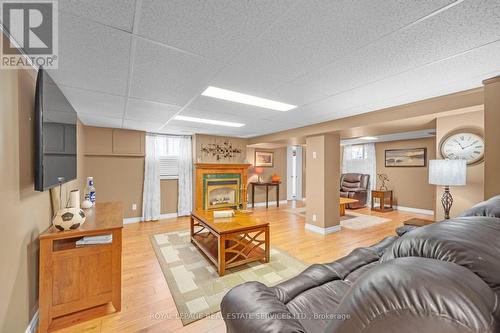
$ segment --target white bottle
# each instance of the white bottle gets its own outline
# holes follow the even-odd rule
[[[92,204],[95,207],[96,195],[94,184],[93,177],[87,177],[87,184],[85,190],[85,200],[89,200]]]

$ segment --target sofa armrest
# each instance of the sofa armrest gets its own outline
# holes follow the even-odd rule
[[[301,333],[306,331],[297,319],[296,320],[284,303],[279,300],[273,290],[261,283],[253,281],[245,283],[237,286],[230,290],[224,297],[221,304],[221,311],[228,333],[263,333],[288,332]]]

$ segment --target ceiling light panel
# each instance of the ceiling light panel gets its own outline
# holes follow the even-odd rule
[[[176,120],[191,122],[208,124],[213,125],[223,126],[230,127],[241,127],[245,126],[245,124],[233,122],[223,121],[218,120],[208,119],[178,115],[173,118]]]
[[[254,96],[233,91],[215,87],[209,86],[201,95],[206,96],[225,100],[239,103],[246,104],[278,111],[288,111],[293,109],[297,107],[297,106],[267,99]]]

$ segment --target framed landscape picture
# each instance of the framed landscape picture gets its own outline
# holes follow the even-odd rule
[[[410,148],[408,149],[397,149],[385,150],[385,167],[426,167],[426,148]]]
[[[274,167],[274,152],[264,151],[255,151],[255,167]]]

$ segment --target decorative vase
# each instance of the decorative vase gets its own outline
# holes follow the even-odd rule
[[[55,228],[61,231],[68,230],[72,230],[76,229],[85,222],[86,216],[83,210],[79,208],[66,208],[58,211],[52,222]]]
[[[271,178],[271,181],[274,183],[279,183],[281,181],[281,177],[277,175],[273,175]]]

